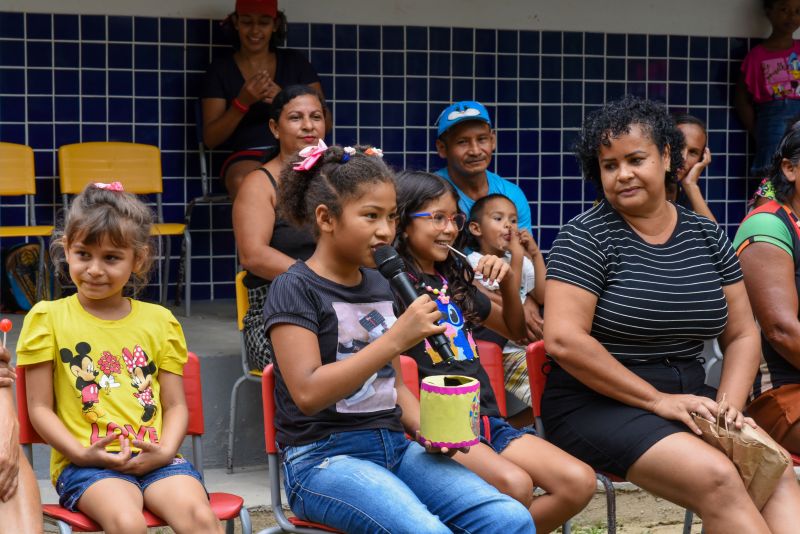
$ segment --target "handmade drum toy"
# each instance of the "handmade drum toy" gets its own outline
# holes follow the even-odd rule
[[[476,445],[479,441],[480,384],[476,379],[454,375],[443,375],[424,378],[421,383],[420,392],[420,438],[431,443],[434,447],[460,448]]]

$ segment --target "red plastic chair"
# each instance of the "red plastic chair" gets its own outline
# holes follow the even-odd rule
[[[500,413],[502,417],[507,417],[506,396],[502,349],[498,344],[483,340],[477,340],[476,343],[478,348],[479,360],[489,376],[490,383],[496,399]]]
[[[275,415],[275,407],[274,392],[275,382],[273,366],[272,363],[265,368],[261,377],[262,391],[262,399],[266,450],[268,457],[268,470],[271,498],[271,508],[278,526],[268,529],[259,534],[283,532],[302,534],[310,534],[322,532],[340,532],[324,525],[303,520],[296,517],[286,518],[281,501],[281,484],[280,477],[281,463],[279,458],[276,440],[276,432],[274,423]]]
[[[263,531],[259,534],[270,534],[280,532],[285,532],[301,534],[309,534],[323,532],[341,532],[324,525],[303,520],[296,517],[286,518],[281,501],[280,460],[278,455],[274,422],[275,414],[274,387],[274,376],[273,365],[269,364],[265,369],[261,378],[266,450],[268,455],[268,464],[271,499],[271,508],[278,526]],[[413,359],[407,356],[401,356],[401,364],[402,378],[405,384],[414,395],[419,399],[419,385],[417,364]]]
[[[526,350],[526,357],[531,395],[531,402],[537,431],[541,437],[545,439],[545,433],[541,418],[541,399],[546,382],[550,364],[545,351],[544,342],[540,340],[529,345]],[[624,480],[613,475],[600,472],[596,472],[596,477],[603,486],[606,494],[607,508],[607,530],[609,534],[614,534],[616,530],[616,503],[614,489],[612,481],[623,482]]]
[[[193,353],[189,353],[189,358],[184,367],[183,382],[189,417],[187,433],[192,439],[192,455],[193,465],[203,474],[202,434],[204,433],[204,422],[202,402],[202,390],[199,358]],[[227,522],[227,531],[233,533],[233,521],[239,516],[243,534],[252,534],[251,520],[242,498],[236,495],[227,493],[209,493],[211,508],[219,520]],[[19,366],[16,370],[16,388],[19,425],[19,438],[28,459],[32,463],[32,445],[45,443],[32,426],[27,409],[25,367]],[[62,534],[73,532],[91,532],[100,531],[101,527],[90,518],[79,512],[71,512],[57,504],[43,504],[45,519],[56,524]],[[156,527],[167,526],[162,519],[145,509],[143,513],[148,527]]]

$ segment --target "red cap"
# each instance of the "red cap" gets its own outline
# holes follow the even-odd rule
[[[275,18],[277,15],[277,0],[237,0],[235,10],[237,14],[263,14]]]

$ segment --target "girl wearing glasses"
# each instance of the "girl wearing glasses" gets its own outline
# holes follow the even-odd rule
[[[483,325],[510,339],[520,339],[526,335],[525,319],[519,293],[523,252],[520,247],[512,249],[510,263],[492,254],[483,255],[473,269],[461,254],[453,251],[463,245],[459,235],[467,219],[458,210],[458,195],[445,179],[426,172],[404,172],[397,178],[398,227],[394,245],[405,260],[408,273],[421,294],[427,294],[438,304],[455,359],[446,362],[424,341],[405,352],[417,361],[421,379],[433,375],[453,374],[473,377],[480,382],[481,443],[470,448],[469,453],[457,452],[453,457],[504,493],[513,497],[528,508],[539,532],[549,532],[581,510],[591,498],[596,486],[594,472],[590,467],[534,435],[514,428],[501,418],[488,376],[481,365],[472,333],[473,328]],[[493,302],[472,284],[477,272],[486,282],[498,284],[503,304]],[[403,407],[404,417],[418,426],[420,408],[416,404]],[[540,487],[546,492],[534,499],[533,488]]]

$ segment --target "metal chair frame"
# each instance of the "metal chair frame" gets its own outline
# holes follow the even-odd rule
[[[233,473],[235,445],[235,429],[237,418],[238,394],[240,386],[246,381],[261,382],[261,372],[252,370],[249,367],[243,330],[244,326],[243,319],[249,308],[249,301],[246,287],[242,283],[247,271],[241,271],[237,274],[235,284],[237,311],[237,325],[239,330],[242,374],[235,382],[231,390],[228,436],[228,444],[226,466],[228,473]]]
[[[187,204],[184,217],[184,223],[187,229],[190,227],[193,211],[196,205],[230,204],[232,202],[228,194],[211,194],[211,179],[208,166],[206,150],[203,140],[202,114],[201,99],[195,99],[194,103],[195,115],[195,133],[198,150],[198,153],[202,195],[193,199]],[[180,304],[181,287],[185,282],[186,248],[182,246],[179,264],[179,269],[176,294],[176,304]]]

